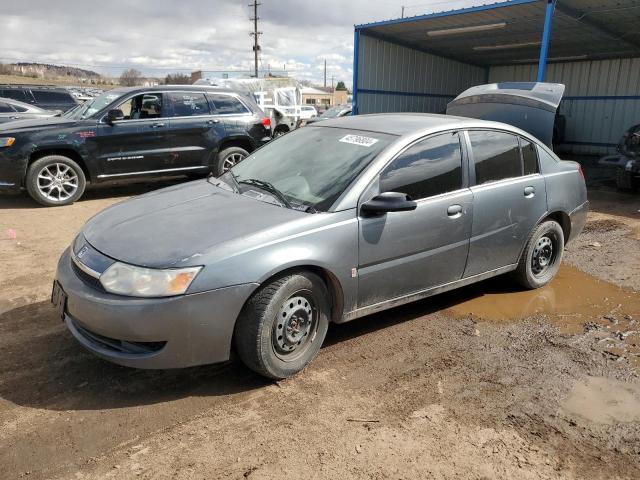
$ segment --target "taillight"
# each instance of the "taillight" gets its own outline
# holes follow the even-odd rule
[[[581,165],[579,163],[578,168],[579,172],[583,179],[584,180],[585,180],[585,176]]]
[[[270,129],[271,127],[271,119],[266,117],[261,120],[261,124],[267,129]]]

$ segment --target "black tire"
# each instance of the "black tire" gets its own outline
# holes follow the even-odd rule
[[[278,138],[286,134],[290,131],[288,127],[284,126],[279,126],[275,128],[273,135],[273,139]]]
[[[41,158],[32,163],[28,169],[25,182],[28,193],[35,201],[45,206],[60,206],[72,204],[83,195],[86,185],[86,180],[84,172],[77,162],[67,157],[60,155],[49,155]],[[49,187],[50,183],[59,182],[59,186]],[[48,183],[48,178],[55,178],[55,180]],[[56,171],[60,175],[53,175]]]
[[[236,349],[243,363],[252,370],[270,379],[284,379],[301,371],[317,355],[325,338],[329,323],[330,309],[329,295],[323,281],[315,274],[308,272],[299,272],[280,277],[263,286],[253,294],[243,309],[236,324],[234,335]]]
[[[514,275],[516,280],[524,287],[528,289],[540,288],[550,282],[555,276],[560,266],[564,249],[564,234],[562,228],[557,222],[550,220],[541,223],[534,230],[527,242]]]
[[[247,151],[242,148],[238,147],[229,147],[219,152],[217,158],[216,169],[215,173],[217,176],[221,175],[226,172],[229,168],[238,163],[249,155]],[[242,158],[238,160],[241,155]]]

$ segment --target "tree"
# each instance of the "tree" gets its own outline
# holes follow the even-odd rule
[[[338,81],[338,82],[335,89],[336,90],[346,91],[347,89],[344,82],[342,81]]]
[[[121,86],[134,86],[141,82],[142,76],[141,72],[135,69],[131,68],[124,71],[121,75],[119,81]]]
[[[178,73],[174,74],[168,74],[165,79],[165,85],[187,85],[191,84],[191,78],[189,75]]]

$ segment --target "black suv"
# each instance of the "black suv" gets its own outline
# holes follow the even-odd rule
[[[78,103],[70,92],[63,88],[45,86],[17,85],[0,85],[0,97],[13,99],[50,111],[57,110],[64,112],[77,106]]]
[[[87,181],[98,182],[145,176],[162,176],[180,174],[202,175],[210,172],[219,175],[244,158],[252,151],[271,139],[270,120],[248,94],[207,86],[160,86],[146,88],[136,87],[111,90],[60,116],[39,120],[16,121],[0,126],[0,189],[14,191],[25,189],[38,202],[47,206],[70,204],[82,196]]]

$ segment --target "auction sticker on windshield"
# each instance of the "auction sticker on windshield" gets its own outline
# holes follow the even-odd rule
[[[363,136],[350,134],[345,136],[339,140],[340,142],[352,144],[366,147],[370,147],[379,141],[374,138]]]

